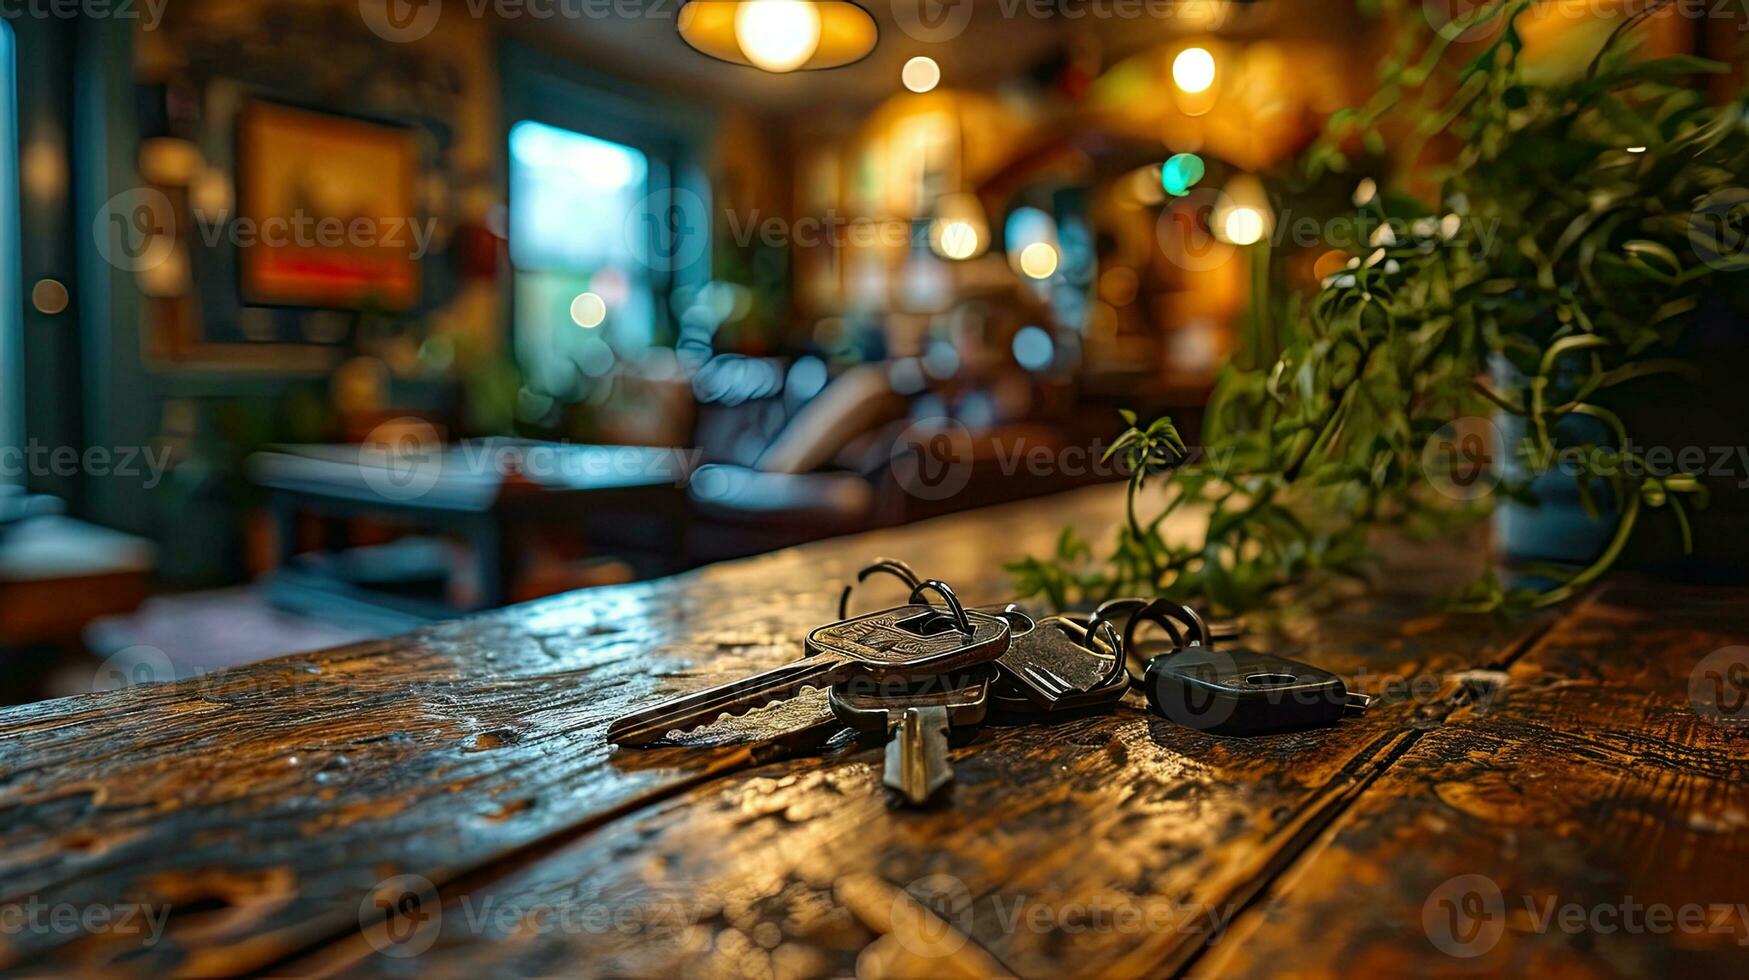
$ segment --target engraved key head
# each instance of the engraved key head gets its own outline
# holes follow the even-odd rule
[[[1008,650],[1010,627],[1004,619],[984,613],[966,610],[965,621],[971,632],[962,630],[957,618],[937,607],[919,602],[859,616],[812,630],[805,642],[809,653],[835,655],[855,664],[855,673],[878,677],[936,675],[994,660]]]

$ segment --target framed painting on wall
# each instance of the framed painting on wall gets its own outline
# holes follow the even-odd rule
[[[237,134],[240,232],[253,240],[238,249],[238,276],[242,302],[249,305],[406,311],[418,305],[421,292],[422,227],[415,206],[419,146],[413,129],[257,100],[242,113]]]

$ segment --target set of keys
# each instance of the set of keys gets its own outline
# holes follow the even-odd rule
[[[1113,709],[1134,686],[1144,689],[1151,711],[1176,722],[1218,734],[1261,734],[1324,725],[1367,708],[1370,698],[1348,692],[1340,678],[1303,663],[1239,648],[1216,648],[1215,637],[1236,630],[1213,631],[1192,608],[1162,600],[1122,599],[1106,603],[1088,616],[1040,614],[1020,603],[966,608],[948,583],[920,577],[905,562],[881,558],[858,573],[858,585],[877,573],[894,576],[910,590],[905,604],[851,617],[852,584],[840,596],[839,619],[808,634],[803,658],[746,678],[673,698],[619,718],[608,728],[608,741],[627,746],[646,745],[794,697],[807,688],[825,689],[835,718],[867,739],[886,742],[883,781],[908,805],[924,805],[952,781],[950,735],[979,727],[993,713],[1012,722]],[[1136,631],[1149,622],[1165,630],[1171,644],[1152,657]]]

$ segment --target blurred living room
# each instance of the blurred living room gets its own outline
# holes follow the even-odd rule
[[[1350,145],[1343,166],[1302,166],[1339,116],[1372,97],[1409,20],[1437,35],[1479,4],[1378,0],[838,0],[5,0],[0,43],[0,633],[0,704],[193,676],[274,656],[342,645],[577,589],[635,582],[833,537],[1126,478],[1105,455],[1128,413],[1170,417],[1193,443],[1208,394],[1234,360],[1270,359],[1263,291],[1311,296],[1377,245],[1295,230],[1324,228],[1425,163],[1411,137]],[[1514,23],[1525,62],[1547,77],[1577,74],[1629,18],[1646,53],[1708,56],[1734,66],[1704,83],[1718,100],[1743,87],[1741,15],[1702,18],[1597,0],[1546,4]],[[1451,44],[1482,51],[1495,34],[1445,31]]]

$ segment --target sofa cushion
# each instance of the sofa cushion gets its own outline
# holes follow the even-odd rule
[[[848,370],[794,414],[777,438],[756,461],[755,468],[771,473],[794,474],[808,473],[829,465],[844,447],[854,439],[901,415],[905,407],[902,399],[892,391],[884,365],[862,364]]]

